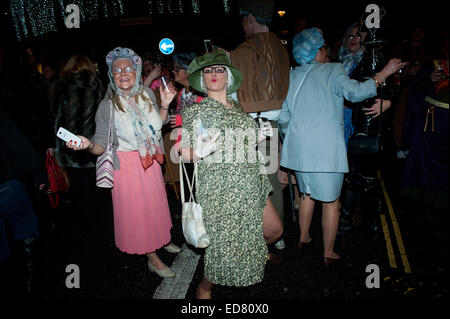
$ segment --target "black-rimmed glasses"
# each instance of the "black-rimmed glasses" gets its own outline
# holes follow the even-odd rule
[[[218,66],[216,67],[207,67],[203,69],[203,73],[209,74],[213,72],[213,71],[217,73],[224,73],[226,69],[224,69],[226,68],[222,66]]]

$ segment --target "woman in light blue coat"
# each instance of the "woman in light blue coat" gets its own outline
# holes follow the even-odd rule
[[[302,194],[299,214],[300,236],[298,247],[302,248],[312,240],[309,233],[309,229],[316,199],[322,202],[322,216],[324,251],[324,262],[326,266],[339,260],[339,256],[334,252],[334,245],[339,219],[339,197],[344,175],[348,170],[347,158],[344,137],[344,127],[343,104],[344,98],[353,102],[358,102],[376,95],[378,86],[384,83],[385,79],[404,65],[399,59],[391,59],[383,70],[364,82],[360,82],[350,79],[341,63],[325,63],[327,52],[321,30],[314,27],[303,31],[296,36],[293,41],[293,55],[300,66],[291,71],[289,91],[283,105],[279,120],[281,131],[285,134],[280,165],[284,167],[295,171],[299,189]]]

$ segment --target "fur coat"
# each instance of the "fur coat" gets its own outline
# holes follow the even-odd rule
[[[62,127],[77,135],[81,135],[91,139],[95,132],[95,115],[99,104],[103,98],[104,94],[103,86],[100,80],[87,70],[83,70],[77,73],[73,73],[62,76],[52,87],[51,97],[52,111],[55,116],[55,123],[54,128],[55,136],[58,129]],[[80,168],[95,167],[96,160],[95,156],[85,151],[74,151],[67,148],[64,141],[56,137],[56,155],[59,165]]]

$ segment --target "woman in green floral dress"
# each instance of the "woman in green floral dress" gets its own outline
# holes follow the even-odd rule
[[[183,114],[183,126],[181,146],[181,154],[184,161],[198,161],[198,177],[197,198],[203,209],[203,219],[211,244],[205,251],[204,264],[204,278],[197,288],[197,298],[210,298],[213,284],[242,287],[262,282],[267,254],[267,244],[273,242],[279,238],[282,232],[282,225],[278,215],[268,197],[271,186],[266,174],[262,173],[256,150],[257,143],[273,133],[271,127],[265,125],[260,129],[255,121],[244,112],[238,103],[226,96],[237,90],[243,80],[239,70],[229,63],[227,56],[218,51],[196,58],[188,68],[189,80],[192,87],[207,94],[207,98],[185,110]]]

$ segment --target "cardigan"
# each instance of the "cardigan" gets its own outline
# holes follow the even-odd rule
[[[108,141],[108,132],[110,117],[110,98],[106,96],[100,103],[95,117],[96,127],[95,133],[92,140],[101,146],[105,151]],[[114,115],[117,110],[113,107],[111,126],[113,141],[113,150],[114,166],[114,170],[120,169],[120,164],[119,159],[116,153],[119,146],[119,143],[117,135],[115,131],[114,122]],[[148,88],[144,88],[153,103],[154,111],[159,112],[159,106],[157,105],[156,98],[152,90]],[[169,116],[163,124],[163,125],[169,122]]]
[[[281,109],[282,105],[287,93],[289,84],[289,55],[287,50],[276,35],[272,32],[262,32],[251,35],[251,37],[230,52],[230,59],[232,64],[241,71],[242,75],[243,81],[237,92],[238,99],[245,112],[261,112]]]

